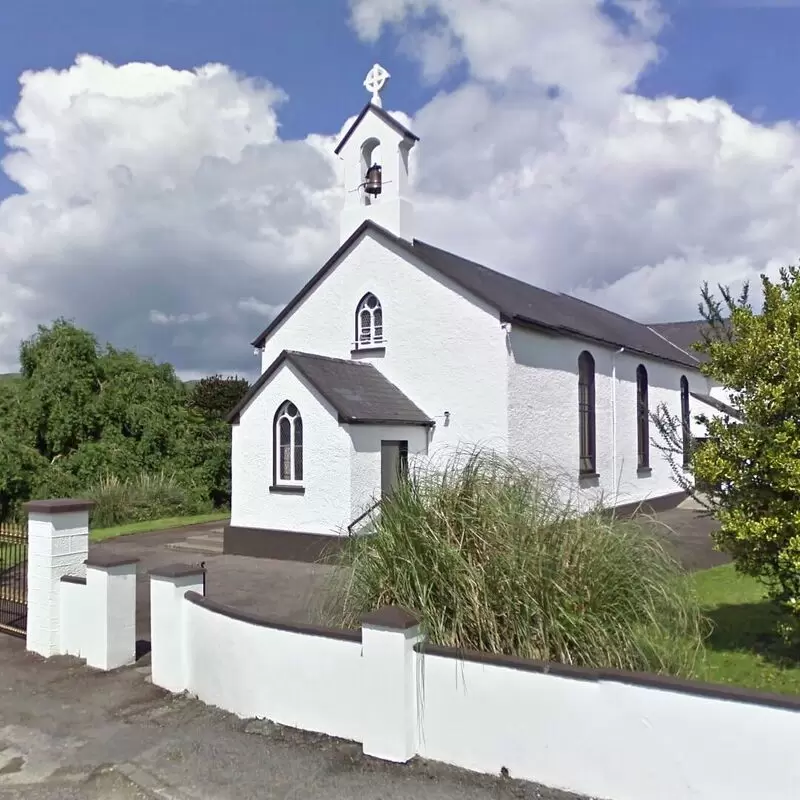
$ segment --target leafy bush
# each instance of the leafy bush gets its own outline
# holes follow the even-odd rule
[[[800,635],[800,336],[800,266],[782,269],[776,281],[762,276],[763,307],[758,311],[750,302],[748,284],[737,299],[728,288],[720,286],[721,301],[711,295],[707,285],[703,286],[701,310],[707,324],[695,348],[707,357],[700,370],[728,392],[728,413],[711,418],[697,414],[696,421],[705,427],[705,442],[691,454],[691,475],[682,475],[674,467],[680,457],[680,421],[662,404],[655,415],[656,425],[666,443],[664,447],[681,484],[721,523],[713,535],[717,547],[731,556],[738,570],[763,582],[772,601],[785,612],[778,625],[787,639]]]
[[[90,489],[86,495],[96,503],[90,514],[90,524],[97,528],[111,527],[119,524],[178,516],[204,513],[211,510],[211,503],[196,496],[173,477],[162,472],[153,474],[143,473],[133,480],[120,480],[114,476],[107,476]]]
[[[353,626],[364,612],[393,603],[419,611],[427,634],[433,642],[462,648],[580,665],[689,674],[701,647],[706,625],[687,579],[648,527],[638,520],[622,520],[598,508],[580,515],[561,491],[558,481],[490,453],[477,451],[449,454],[441,465],[413,466],[408,478],[383,505],[372,536],[354,537],[344,553],[346,582],[338,599],[343,608],[340,621]]]

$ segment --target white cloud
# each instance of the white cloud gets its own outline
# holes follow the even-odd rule
[[[593,0],[404,0],[351,0],[353,27],[364,39],[375,39],[385,27],[396,29],[403,42],[418,35],[418,27],[433,20],[443,38],[459,43],[456,58],[465,61],[469,78],[453,92],[441,94],[417,113],[413,128],[420,136],[418,185],[422,236],[538,284],[574,293],[642,320],[696,317],[700,281],[737,283],[796,260],[800,246],[800,128],[793,121],[769,126],[745,119],[721,99],[645,98],[635,94],[636,79],[659,57],[653,38],[665,20],[656,4],[647,0],[617,2],[615,18],[628,13],[625,25],[613,23]],[[424,48],[415,51],[423,70],[435,71],[439,62]]]
[[[265,303],[253,297],[249,297],[238,301],[237,307],[242,310],[254,312],[268,318],[273,318],[281,311],[285,304],[275,305]]]
[[[398,37],[399,47],[418,60],[424,78],[434,82],[457,64],[467,77],[453,92],[439,92],[425,108],[408,110],[421,140],[415,159],[419,236],[549,288],[570,291],[642,320],[694,317],[700,280],[738,282],[796,259],[800,243],[800,131],[794,122],[768,126],[741,117],[720,99],[645,98],[636,94],[637,79],[660,58],[655,38],[664,21],[656,0],[618,0],[611,18],[592,0],[352,0],[352,26],[360,37],[373,40],[388,28]],[[186,374],[255,369],[248,343],[336,247],[339,197],[330,132],[317,132],[300,141],[283,141],[277,131],[282,92],[267,82],[247,79],[218,64],[187,72],[150,64],[116,66],[82,55],[70,69],[23,74],[20,99],[5,141],[14,149],[2,166],[22,189],[0,205],[0,372],[14,365],[18,340],[57,316],[73,317],[103,338],[173,362]],[[359,109],[342,108],[342,118]],[[384,102],[391,109],[391,85]]]
[[[149,316],[151,322],[155,324],[166,325],[180,325],[190,323],[200,323],[210,321],[211,315],[207,312],[202,312],[191,314],[186,313],[176,314],[166,314],[157,310],[151,310]]]
[[[0,370],[13,368],[19,339],[31,333],[37,324],[64,315],[95,331],[103,339],[172,361],[185,372],[254,369],[247,342],[264,326],[264,307],[282,305],[300,282],[300,275],[325,259],[335,243],[334,220],[337,198],[333,160],[316,137],[309,142],[280,140],[276,112],[284,94],[266,82],[243,78],[222,65],[208,65],[192,72],[145,64],[114,65],[83,55],[67,70],[23,74],[20,99],[6,143],[12,148],[2,167],[23,190],[0,205]],[[251,294],[263,307],[239,302]]]

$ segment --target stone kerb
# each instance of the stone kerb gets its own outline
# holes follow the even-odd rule
[[[60,613],[59,586],[61,578],[67,575],[81,577],[85,574],[85,564],[88,554],[88,515],[94,502],[80,499],[33,500],[24,505],[28,518],[28,560],[27,571],[28,605],[26,647],[30,651],[49,658],[60,651]]]

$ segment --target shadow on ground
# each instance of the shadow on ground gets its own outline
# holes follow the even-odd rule
[[[783,616],[767,599],[759,602],[723,605],[705,612],[715,627],[706,643],[707,649],[718,652],[746,652],[755,653],[777,666],[786,667],[796,666],[800,660],[800,646],[786,644],[777,633],[777,628]]]

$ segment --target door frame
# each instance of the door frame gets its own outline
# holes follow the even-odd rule
[[[384,445],[397,446],[398,450],[399,463],[398,464],[399,478],[405,478],[408,474],[408,440],[386,439],[380,439],[380,446],[381,468],[381,498],[385,497],[387,493],[383,486],[383,459]]]

